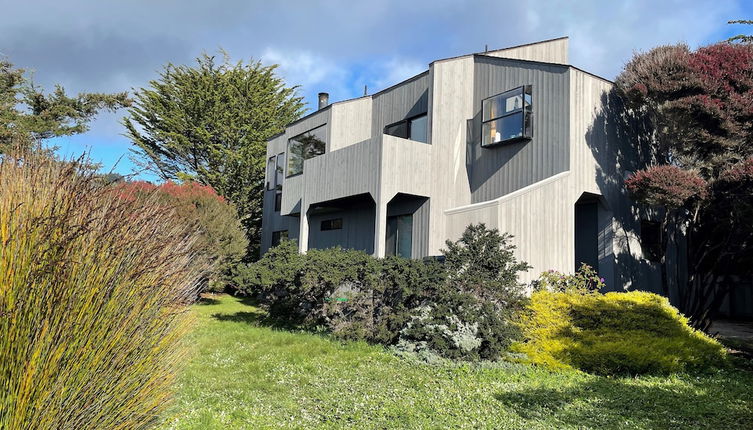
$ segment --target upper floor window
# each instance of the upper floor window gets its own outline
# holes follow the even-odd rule
[[[426,143],[428,142],[428,121],[427,114],[423,114],[418,116],[412,117],[386,126],[383,133],[389,135]]]
[[[304,160],[309,159],[324,154],[326,147],[326,129],[324,125],[316,128],[289,139],[288,146],[288,166],[287,177],[301,174],[303,171]]]
[[[532,136],[532,86],[527,85],[482,100],[482,146],[486,146],[533,137]]]
[[[266,190],[270,190],[274,189],[275,185],[275,156],[273,156],[268,159],[267,166],[267,172],[266,176],[267,180],[266,185]]]

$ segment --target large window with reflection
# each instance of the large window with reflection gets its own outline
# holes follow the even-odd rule
[[[386,126],[383,133],[389,135],[426,143],[428,142],[428,121],[427,114],[422,114]]]
[[[292,138],[288,142],[288,166],[287,177],[294,176],[303,173],[303,165],[305,160],[324,154],[326,146],[326,127],[323,125]]]
[[[532,122],[533,118],[532,103],[532,86],[526,85],[482,100],[482,146],[488,146],[525,139],[532,138]]]

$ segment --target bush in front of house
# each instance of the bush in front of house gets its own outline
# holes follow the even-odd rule
[[[192,246],[196,254],[210,261],[212,269],[202,281],[202,290],[218,292],[235,289],[234,275],[247,250],[248,242],[238,217],[236,208],[209,186],[190,181],[175,183],[170,181],[157,185],[142,181],[124,181],[113,184],[114,190],[121,199],[131,201],[150,199],[174,213],[181,223],[190,225],[197,235]]]
[[[432,259],[420,260],[391,257],[376,259],[362,252],[335,248],[320,250],[312,249],[302,256],[292,241],[285,241],[265,254],[261,260],[247,267],[243,275],[244,291],[259,298],[272,317],[310,328],[324,327],[338,338],[363,340],[388,345],[397,345],[402,350],[431,353],[455,359],[496,359],[518,335],[520,329],[511,321],[524,302],[523,285],[517,282],[517,273],[528,268],[527,264],[516,261],[508,236],[480,225],[470,226],[458,242],[448,242],[444,265]]]
[[[426,302],[414,310],[410,322],[400,331],[399,348],[415,352],[428,350],[444,357],[456,359],[497,359],[519,336],[519,327],[513,322],[517,313],[526,303],[525,286],[518,282],[518,273],[529,269],[528,263],[517,261],[514,255],[515,246],[510,243],[512,236],[494,229],[489,229],[483,224],[469,225],[459,240],[446,242],[447,249],[443,251],[447,281],[436,286],[437,292],[433,300]]]
[[[192,326],[187,307],[196,296],[199,280],[209,268],[209,263],[194,254],[192,246],[197,237],[189,227],[152,199],[134,202],[125,201],[100,182],[85,160],[64,163],[41,152],[4,153],[0,160],[0,376],[0,429],[120,429],[151,428],[168,406],[176,373],[184,359],[182,337]]]
[[[598,374],[662,374],[703,369],[726,365],[725,349],[716,341],[690,327],[687,320],[664,297],[648,292],[612,292],[604,294],[576,288],[568,290],[541,290],[533,293],[520,322],[525,341],[514,345],[514,350],[524,353],[532,363],[558,369],[575,368]]]

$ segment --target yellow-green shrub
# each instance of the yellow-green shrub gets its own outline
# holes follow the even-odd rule
[[[91,172],[76,163],[64,163],[36,153],[24,153],[19,156],[4,155],[0,161],[0,376],[0,429],[146,429],[158,419],[170,397],[170,387],[183,351],[177,345],[190,324],[185,306],[195,298],[197,283],[207,266],[192,256],[191,245],[195,237],[186,226],[151,202],[127,202],[94,180]]]
[[[554,368],[576,368],[586,371],[603,374],[671,373],[722,365],[726,360],[724,348],[716,341],[688,326],[688,320],[662,296],[645,292],[612,293],[602,294],[595,292],[587,293],[575,291],[563,292],[539,291],[533,293],[526,310],[520,319],[525,341],[515,345],[514,349],[527,355],[531,362]]]

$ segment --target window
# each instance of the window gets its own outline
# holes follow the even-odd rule
[[[426,114],[423,115],[412,119],[411,118],[408,122],[409,139],[420,142],[427,143],[427,131],[428,119]]]
[[[641,220],[640,230],[640,240],[644,258],[650,261],[656,262],[660,261],[662,252],[662,235],[660,222],[646,220]]]
[[[320,126],[290,139],[288,143],[288,166],[287,177],[294,176],[303,173],[304,160],[306,160],[324,154],[326,146],[325,138],[326,126]]]
[[[279,245],[282,239],[287,239],[288,237],[288,232],[287,230],[284,230],[280,231],[273,231],[272,236],[271,247],[275,247],[275,246]]]
[[[386,126],[383,133],[389,135],[426,143],[428,142],[428,121],[427,114],[421,114],[421,115],[409,118]]]
[[[277,190],[282,190],[282,186],[284,179],[284,172],[285,156],[284,152],[277,155],[277,159],[275,173],[275,186]]]
[[[411,258],[412,254],[412,215],[389,216],[387,222],[386,255],[398,256],[406,258]]]
[[[532,88],[529,84],[488,98],[482,101],[482,146],[486,146],[518,140],[532,138]]]
[[[275,195],[274,210],[276,212],[280,212],[281,210],[281,200],[282,194],[281,192],[277,192]]]
[[[320,231],[340,230],[343,226],[343,222],[342,218],[335,218],[337,219],[322,220],[320,227]]]
[[[275,156],[273,156],[268,159],[267,168],[267,175],[266,190],[270,190],[274,189],[275,175]]]

